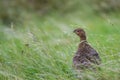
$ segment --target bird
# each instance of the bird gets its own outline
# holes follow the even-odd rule
[[[80,42],[78,46],[77,52],[75,54],[73,58],[73,67],[78,70],[87,69],[93,68],[93,65],[97,65],[101,64],[101,60],[99,55],[97,51],[92,47],[91,46],[88,42],[87,40],[86,33],[84,30],[85,29],[79,28],[75,29],[73,32],[80,38]]]

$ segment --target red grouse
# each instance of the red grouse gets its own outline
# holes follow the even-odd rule
[[[92,66],[92,64],[99,65],[101,60],[100,59],[100,58],[96,50],[91,47],[88,43],[86,39],[86,35],[84,30],[80,28],[78,28],[74,30],[74,34],[75,33],[80,37],[80,41],[77,52],[76,53],[74,57],[73,58],[73,65],[75,68],[76,69],[80,69],[91,68]]]

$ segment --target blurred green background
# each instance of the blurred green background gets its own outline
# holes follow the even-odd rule
[[[30,17],[27,15],[34,14],[39,15],[39,19],[41,15],[45,17],[49,14],[51,13],[55,13],[61,15],[59,14],[64,15],[66,15],[74,13],[77,13],[85,16],[86,15],[88,17],[87,15],[93,15],[98,16],[98,14],[103,14],[103,13],[107,14],[117,12],[120,10],[120,4],[119,6],[120,1],[118,0],[83,0],[85,1],[79,0],[73,0],[75,1],[69,0],[68,1],[64,0],[59,1],[57,0],[1,0],[0,3],[0,19],[2,23],[6,24],[22,22],[23,23],[24,21],[23,20],[27,18],[28,17]]]
[[[87,36],[88,41],[99,53],[102,60],[102,64],[100,65],[101,69],[94,72],[92,71],[86,71],[79,74],[81,76],[81,80],[120,80],[120,67],[119,69],[120,63],[120,35],[119,37],[120,31],[120,0],[0,0],[0,80],[80,80],[76,76],[77,73],[73,70],[72,65],[72,59],[77,49],[79,43],[79,39],[73,32],[74,29],[80,27],[86,30]]]

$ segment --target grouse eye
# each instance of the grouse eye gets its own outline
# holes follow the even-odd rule
[[[79,30],[76,32],[81,32]]]

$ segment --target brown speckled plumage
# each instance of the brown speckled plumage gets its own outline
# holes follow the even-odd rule
[[[92,67],[92,64],[99,65],[100,63],[100,58],[96,50],[91,47],[88,43],[86,39],[86,35],[84,30],[80,28],[76,29],[75,28],[74,33],[75,33],[80,37],[80,41],[77,52],[76,53],[74,57],[73,58],[73,66],[77,69],[89,68]]]

